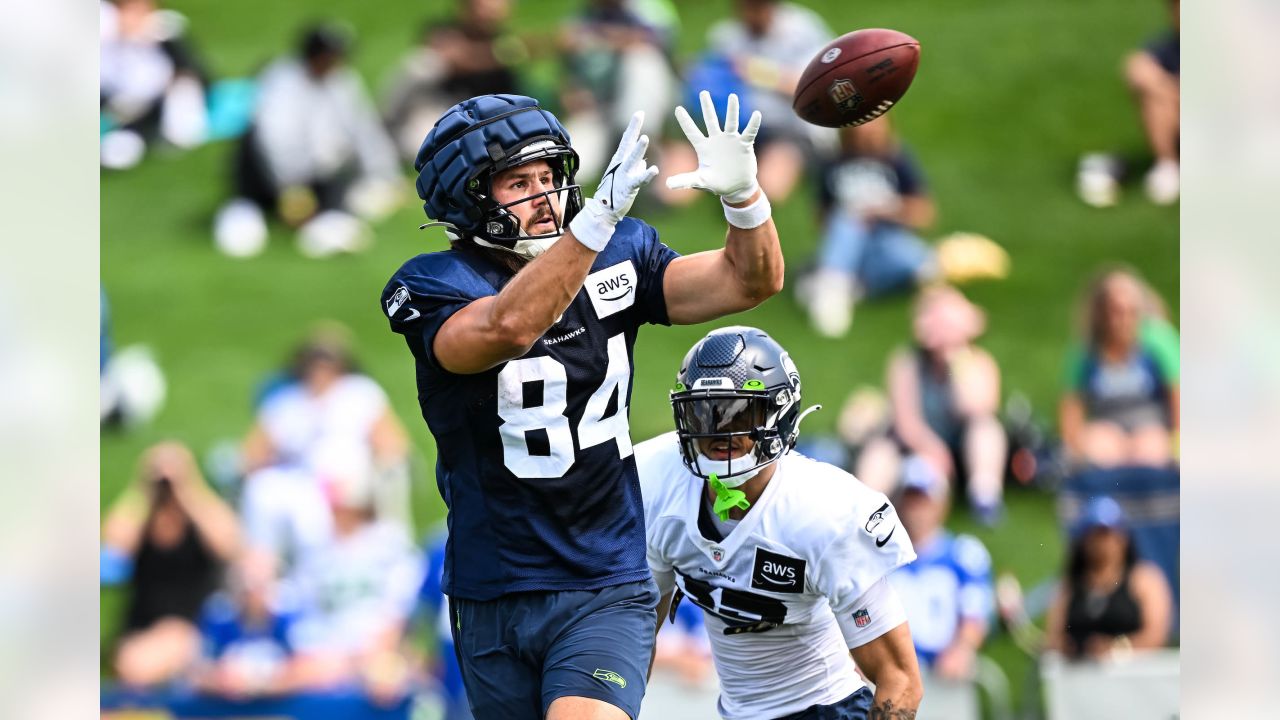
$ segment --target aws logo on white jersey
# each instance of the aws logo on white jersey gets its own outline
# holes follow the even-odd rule
[[[754,560],[750,587],[770,592],[799,594],[804,592],[806,563],[803,559],[786,556],[757,547]]]
[[[638,288],[638,276],[632,262],[628,260],[587,275],[584,287],[598,318],[604,318],[626,309],[634,305]]]

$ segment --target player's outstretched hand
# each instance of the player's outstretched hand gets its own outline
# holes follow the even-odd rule
[[[615,152],[610,161],[594,196],[586,201],[582,211],[570,222],[570,230],[579,241],[597,252],[603,249],[612,235],[614,227],[629,211],[640,189],[658,175],[658,167],[648,165],[645,155],[649,142],[648,136],[639,134],[645,113],[635,112]]]
[[[739,133],[739,102],[736,94],[729,94],[724,127],[720,127],[716,111],[709,92],[704,90],[699,95],[707,132],[705,137],[683,106],[675,109],[676,118],[697,153],[698,169],[692,172],[675,175],[667,179],[667,186],[673,190],[691,188],[706,190],[722,197],[726,202],[737,203],[750,199],[758,188],[757,177],[757,163],[754,150],[754,142],[762,120],[759,110],[753,113],[744,129]]]

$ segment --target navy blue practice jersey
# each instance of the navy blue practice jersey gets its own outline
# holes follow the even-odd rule
[[[449,596],[482,601],[516,591],[593,589],[648,578],[642,503],[629,433],[628,413],[633,371],[633,348],[639,327],[647,323],[669,324],[662,289],[664,272],[676,253],[661,243],[652,227],[630,217],[620,222],[608,246],[598,255],[581,290],[561,317],[525,355],[478,374],[458,375],[443,369],[433,353],[434,336],[451,315],[476,299],[496,295],[511,276],[479,253],[454,250],[422,254],[406,262],[388,282],[380,300],[393,330],[403,335],[415,359],[419,406],[437,445],[437,484],[450,513],[443,588]]]

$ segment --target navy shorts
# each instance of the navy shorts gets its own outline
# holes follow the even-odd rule
[[[864,686],[851,695],[836,703],[828,705],[816,705],[776,720],[866,720],[873,703],[874,694],[870,689]]]
[[[557,591],[513,593],[490,601],[450,600],[452,632],[469,702],[477,720],[540,720],[554,699],[569,696],[593,698],[615,705],[636,719],[643,698],[656,630],[657,587],[652,579],[588,591]]]

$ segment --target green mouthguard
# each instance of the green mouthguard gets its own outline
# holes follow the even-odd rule
[[[735,488],[727,487],[713,472],[708,480],[716,496],[713,506],[714,511],[722,521],[727,521],[730,509],[736,507],[745,511],[750,507],[750,502],[746,500],[745,493]]]

